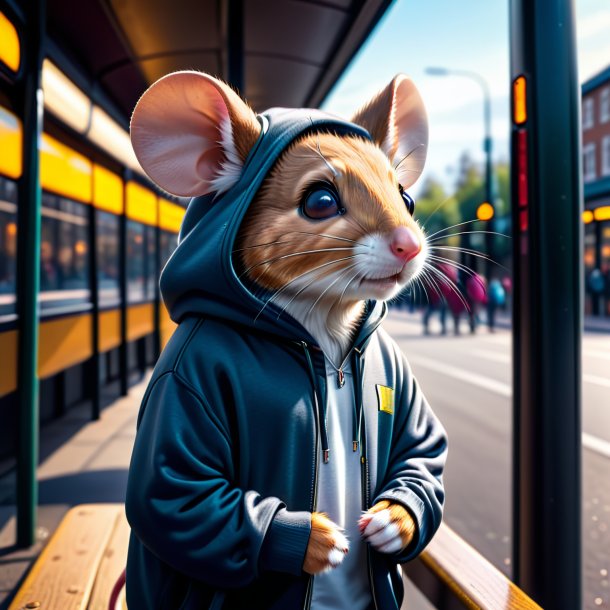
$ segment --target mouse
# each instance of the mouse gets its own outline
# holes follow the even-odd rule
[[[441,522],[444,497],[442,474],[447,452],[446,432],[419,388],[405,356],[381,326],[389,302],[419,277],[427,258],[426,236],[415,216],[415,202],[407,192],[423,172],[429,131],[423,101],[412,80],[400,74],[347,120],[316,109],[276,108],[257,114],[229,85],[208,74],[185,70],[165,76],[150,87],[137,103],[131,122],[132,147],[143,169],[163,191],[190,198],[176,249],[162,271],[160,283],[164,303],[178,327],[159,358],[141,405],[128,480],[126,514],[132,529],[127,566],[127,602],[135,607],[228,608],[400,608],[403,593],[400,564],[413,559],[425,548]]]

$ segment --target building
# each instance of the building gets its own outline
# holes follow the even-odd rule
[[[585,208],[584,216],[585,228],[585,246],[584,255],[586,288],[585,313],[610,316],[610,65],[606,69],[587,81],[582,86],[582,135],[583,173]],[[605,281],[601,281],[600,271]]]

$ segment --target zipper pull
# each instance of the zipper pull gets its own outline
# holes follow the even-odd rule
[[[359,443],[357,440],[354,440],[353,443],[353,452],[357,452],[358,451],[358,447]]]
[[[338,373],[337,378],[338,388],[342,388],[344,386],[345,382],[345,376],[343,371],[341,367],[339,370],[338,368]]]
[[[328,463],[329,461],[329,449],[324,449],[323,451],[323,455],[324,463]]]

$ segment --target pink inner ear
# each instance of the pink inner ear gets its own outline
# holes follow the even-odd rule
[[[146,91],[135,108],[131,124],[131,135],[134,151],[144,170],[164,190],[179,196],[197,196],[211,191],[213,178],[219,173],[225,158],[221,144],[221,124],[230,116],[224,100],[218,88],[220,84],[207,75],[194,72],[179,72],[167,76],[159,80]]]

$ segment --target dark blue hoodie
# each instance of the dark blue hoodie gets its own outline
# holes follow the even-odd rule
[[[129,609],[200,610],[207,608],[296,610],[309,607],[313,578],[302,571],[316,499],[316,477],[325,439],[326,378],[323,355],[314,340],[298,322],[269,305],[254,322],[264,303],[238,279],[231,257],[237,232],[250,204],[281,152],[296,138],[312,130],[370,137],[363,128],[317,111],[274,109],[261,116],[263,130],[245,165],[240,181],[221,197],[205,196],[192,199],[185,216],[178,246],[161,275],[161,290],[172,319],[180,324],[160,357],[142,402],[128,482],[126,512],[132,528],[127,569],[127,600]],[[414,557],[425,547],[441,522],[443,498],[442,475],[446,452],[446,436],[420,391],[400,350],[379,326],[385,314],[385,304],[370,302],[352,351],[355,392],[354,423],[362,422],[362,510],[383,499],[403,504],[414,517],[418,529],[413,543],[403,552],[392,557],[369,550],[369,582],[378,610],[399,609],[403,587],[397,565]],[[379,386],[393,389],[393,404],[380,404]]]

